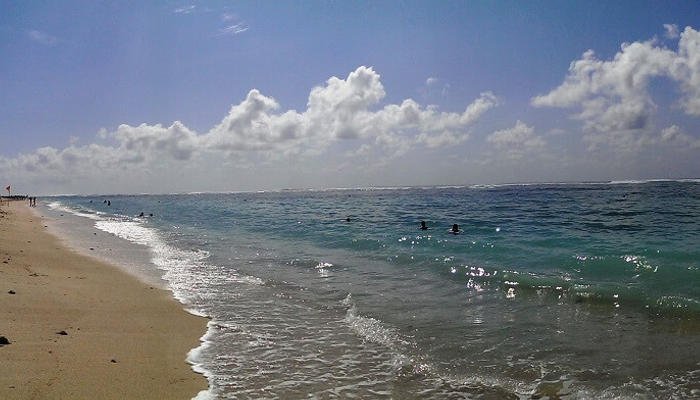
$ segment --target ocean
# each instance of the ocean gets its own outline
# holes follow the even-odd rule
[[[63,196],[44,198],[41,210],[70,244],[80,250],[111,261],[145,281],[168,288],[187,310],[211,318],[202,345],[188,355],[194,369],[207,376],[211,387],[197,398],[240,399],[591,399],[700,399],[700,181],[622,182],[448,187],[297,190],[249,193],[202,193],[155,195]],[[451,233],[452,224],[459,224],[460,234]],[[419,229],[423,220],[429,229]]]

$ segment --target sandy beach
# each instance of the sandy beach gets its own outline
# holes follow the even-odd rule
[[[168,291],[152,287],[112,266],[73,252],[46,231],[45,223],[21,201],[0,207],[0,334],[11,343],[0,346],[0,399],[189,399],[208,386],[206,379],[195,373],[185,361],[188,351],[198,346],[198,341],[206,329],[206,320],[186,313]]]

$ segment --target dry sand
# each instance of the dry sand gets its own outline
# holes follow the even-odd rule
[[[186,313],[167,291],[146,285],[115,267],[78,254],[62,245],[58,239],[48,234],[42,220],[21,201],[0,207],[0,334],[10,341],[9,345],[0,346],[0,399],[190,399],[207,386],[206,379],[192,370],[185,360],[188,351],[196,347],[206,328],[206,320]]]

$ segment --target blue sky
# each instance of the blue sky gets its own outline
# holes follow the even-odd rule
[[[256,1],[168,2],[0,1],[0,178],[21,191],[44,193],[162,192],[206,190],[249,190],[299,187],[386,186],[700,177],[700,2],[520,2],[438,2],[422,1],[314,2]]]

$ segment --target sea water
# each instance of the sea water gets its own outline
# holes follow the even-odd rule
[[[700,181],[653,181],[645,182],[326,190],[296,190],[258,193],[80,196],[45,198],[43,212],[65,230],[75,246],[115,262],[148,282],[161,281],[188,310],[211,318],[201,346],[190,353],[190,362],[209,379],[210,389],[199,397],[247,399],[351,398],[438,399],[620,398],[625,399],[700,398]],[[452,224],[459,224],[460,234],[451,234]],[[430,229],[419,229],[422,220]]]

